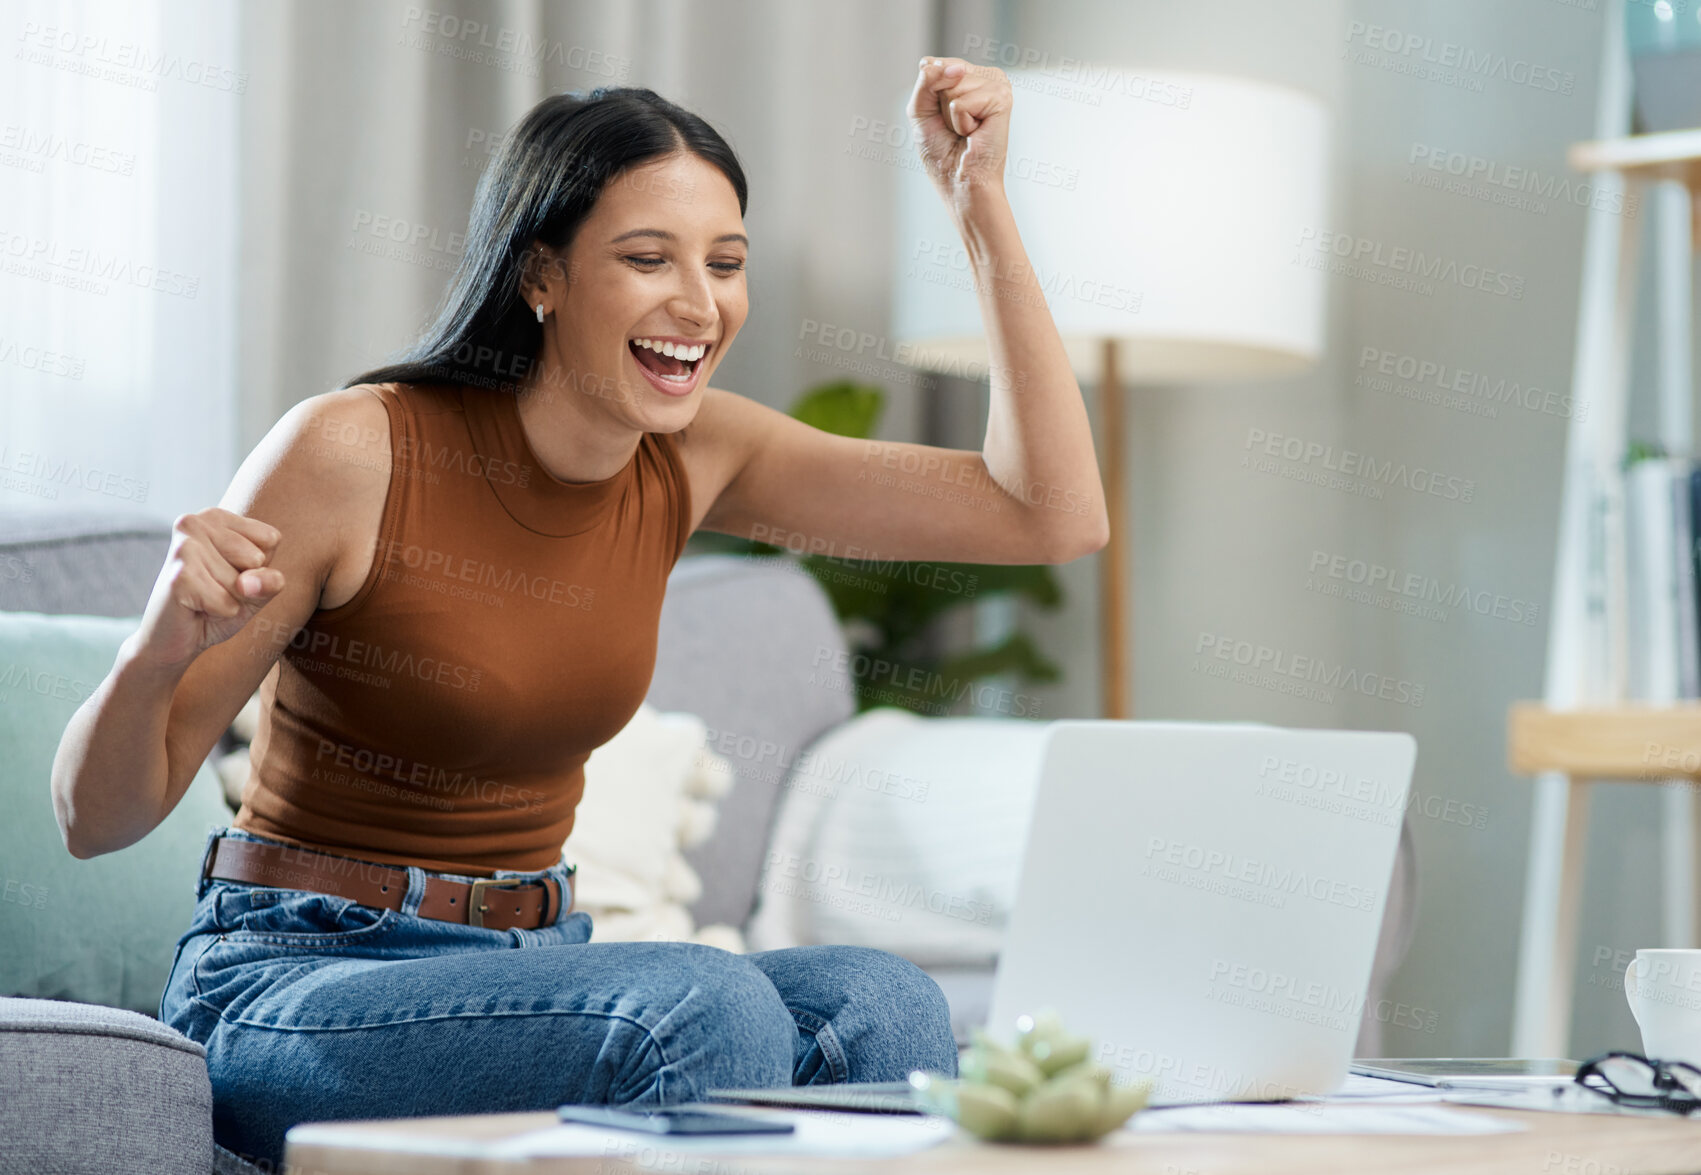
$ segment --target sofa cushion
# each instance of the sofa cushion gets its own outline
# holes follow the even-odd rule
[[[0,822],[0,995],[35,996],[110,1005],[155,1015],[174,955],[176,941],[189,924],[207,829],[229,821],[215,774],[204,765],[173,812],[141,841],[117,852],[79,861],[66,850],[53,812],[50,789],[51,767],[61,735],[76,708],[110,671],[122,641],[136,628],[139,620],[0,612],[0,810],[7,814]]]
[[[745,950],[741,930],[724,923],[694,928],[687,906],[702,894],[702,882],[681,851],[711,836],[717,815],[715,803],[731,787],[732,771],[726,760],[704,749],[704,723],[691,714],[659,712],[646,702],[610,741],[595,749],[584,764],[585,786],[564,851],[569,862],[579,867],[573,883],[577,908],[593,917],[595,941],[693,941],[738,953]]]
[[[207,1172],[213,1168],[212,1096],[203,1047],[164,1025],[136,1013],[87,1004],[45,1000],[0,998],[0,1171],[64,1175],[109,1175],[114,1172]]]
[[[752,951],[831,942],[892,951],[924,967],[990,968],[998,957],[1016,890],[1049,724],[1008,718],[924,717],[896,708],[876,708],[834,729],[809,748],[788,776],[747,937]]]
[[[708,748],[731,761],[736,777],[731,793],[721,801],[715,834],[685,854],[704,883],[704,893],[690,908],[698,925],[723,922],[742,927],[755,903],[756,883],[767,850],[770,828],[788,766],[823,732],[853,715],[855,700],[844,688],[845,675],[817,672],[845,651],[845,639],[823,588],[789,560],[704,555],[682,560],[671,573],[661,618],[657,662],[647,700],[659,710],[687,712],[702,717],[708,728]]]

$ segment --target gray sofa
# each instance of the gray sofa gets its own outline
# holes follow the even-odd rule
[[[211,1136],[211,1095],[201,1047],[137,1011],[51,999],[0,998],[0,1172],[250,1172],[257,1169],[214,1145]],[[713,730],[743,736],[722,744],[779,747],[793,755],[854,713],[847,694],[808,687],[812,662],[823,648],[838,651],[845,640],[823,592],[808,578],[763,562],[716,556],[683,559],[670,580],[649,702],[661,709],[694,712]],[[140,614],[167,550],[169,525],[156,519],[86,515],[0,513],[0,567],[28,565],[30,576],[0,577],[0,610],[128,616]],[[715,834],[688,853],[705,886],[692,911],[699,923],[746,924],[756,902],[758,879],[781,787],[772,773],[732,756],[737,782],[722,804]],[[1404,949],[1412,918],[1411,856],[1404,843],[1373,983],[1373,1001]],[[985,1016],[991,970],[935,971],[951,1003],[960,1038]],[[1360,1053],[1376,1054],[1375,1020],[1368,1016]]]

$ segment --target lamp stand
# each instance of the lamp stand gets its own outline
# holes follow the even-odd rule
[[[1102,456],[1100,463],[1109,521],[1109,540],[1100,554],[1101,706],[1105,719],[1126,719],[1132,716],[1132,700],[1128,669],[1128,597],[1127,568],[1129,527],[1127,518],[1124,470],[1125,429],[1124,408],[1117,367],[1117,342],[1113,339],[1103,340],[1098,391]]]

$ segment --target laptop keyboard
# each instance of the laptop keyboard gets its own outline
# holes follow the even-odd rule
[[[907,1081],[846,1083],[785,1087],[713,1090],[706,1094],[705,1101],[868,1112],[922,1114],[928,1112],[921,1104]]]

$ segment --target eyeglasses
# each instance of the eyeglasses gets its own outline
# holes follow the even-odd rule
[[[1687,1115],[1701,1108],[1701,1069],[1686,1062],[1654,1060],[1629,1052],[1610,1052],[1586,1061],[1575,1075],[1574,1082],[1605,1096],[1618,1105],[1660,1109]]]

